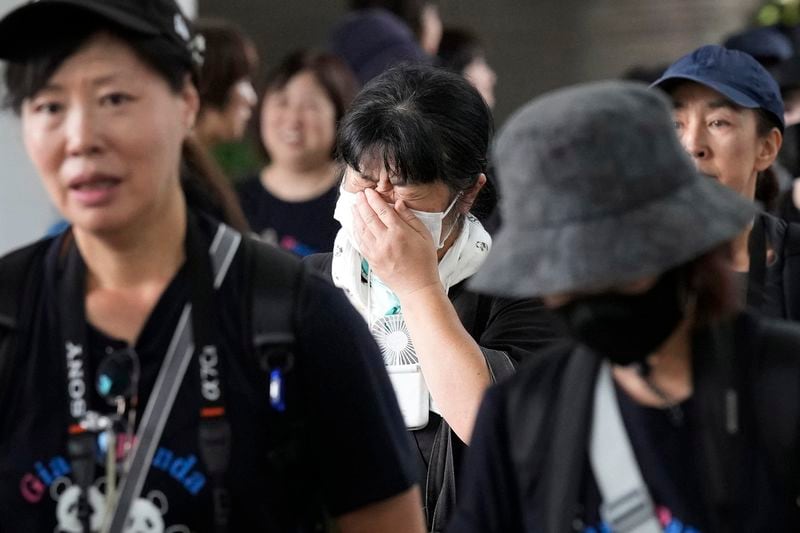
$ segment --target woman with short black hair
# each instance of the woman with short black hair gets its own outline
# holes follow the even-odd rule
[[[261,143],[268,161],[259,172],[244,179],[238,187],[239,198],[251,228],[265,240],[301,256],[331,251],[338,226],[332,217],[336,199],[339,174],[334,155],[337,126],[357,92],[357,81],[345,63],[330,53],[312,50],[299,50],[288,55],[268,74],[263,93],[258,123]]]
[[[549,342],[555,334],[539,302],[534,300],[488,298],[465,289],[465,281],[479,271],[491,248],[491,238],[481,223],[481,193],[486,182],[487,152],[493,129],[488,107],[476,90],[458,74],[427,66],[402,66],[391,69],[368,84],[357,97],[339,129],[338,148],[344,171],[335,216],[342,225],[331,254],[310,257],[309,261],[342,288],[371,329],[382,351],[407,424],[419,448],[419,464],[426,477],[426,507],[430,531],[441,531],[453,508],[461,454],[470,439],[475,415],[484,390],[492,382],[509,374],[531,351]],[[535,324],[533,329],[519,329],[524,324]]]

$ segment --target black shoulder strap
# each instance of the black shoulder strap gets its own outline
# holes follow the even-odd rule
[[[593,402],[594,378],[597,374],[601,359],[583,347],[559,342],[542,354],[540,360],[549,359],[549,363],[532,374],[530,366],[526,375],[536,378],[523,387],[516,387],[509,396],[507,426],[515,430],[509,433],[509,444],[512,461],[520,477],[523,504],[540,516],[544,531],[570,531],[578,509],[580,484],[588,448],[589,424]]]
[[[279,509],[274,509],[274,519],[281,524],[281,530],[303,532],[321,532],[326,530],[326,519],[320,499],[314,492],[315,483],[308,469],[308,457],[305,453],[306,444],[304,406],[295,368],[295,325],[297,300],[301,291],[304,268],[301,261],[289,253],[254,239],[244,239],[243,246],[248,255],[249,276],[252,299],[250,310],[250,323],[254,353],[258,366],[267,373],[271,408],[267,412],[268,433],[266,454],[270,468],[282,495]]]
[[[280,345],[288,346],[294,344],[294,301],[297,295],[302,267],[300,260],[270,245],[254,239],[246,238],[243,244],[249,256],[248,266],[252,292],[251,327],[253,344],[258,354],[265,347]]]
[[[756,416],[759,422],[759,436],[766,450],[771,468],[782,478],[789,495],[788,506],[795,515],[795,521],[799,518],[796,502],[800,495],[800,458],[796,452],[800,447],[800,367],[797,362],[797,326],[784,322],[759,320],[758,331],[755,335],[755,365],[758,370],[755,374],[756,398]]]
[[[783,251],[784,266],[782,279],[784,287],[784,291],[786,314],[786,318],[790,320],[800,320],[800,224],[791,222],[787,224],[784,238]]]
[[[37,256],[42,255],[51,241],[45,240],[15,251],[0,259],[0,397],[7,390],[11,377],[16,336],[18,325],[21,304],[26,297],[33,282],[31,272],[40,271],[32,267]]]

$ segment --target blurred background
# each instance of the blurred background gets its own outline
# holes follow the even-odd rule
[[[722,42],[727,36],[748,26],[782,24],[794,25],[800,21],[800,0],[438,0],[438,9],[443,25],[469,28],[483,39],[487,59],[497,76],[495,118],[498,128],[512,111],[531,98],[548,90],[573,83],[619,76],[633,67],[655,67],[666,64],[702,44]],[[235,23],[253,38],[259,50],[261,75],[291,51],[303,47],[327,47],[331,30],[348,9],[349,1],[223,0],[185,0],[181,2],[188,14],[206,17],[223,17]],[[0,195],[0,253],[39,236],[57,219],[24,153],[19,134],[19,122],[5,111],[0,117],[0,162],[5,182]],[[0,12],[4,13],[19,4],[19,0],[0,0]]]

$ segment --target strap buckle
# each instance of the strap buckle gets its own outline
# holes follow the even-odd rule
[[[604,522],[616,533],[628,533],[653,531],[654,509],[648,493],[640,487],[638,487],[613,500],[602,503],[600,507],[600,514]],[[660,525],[657,530],[661,530]]]

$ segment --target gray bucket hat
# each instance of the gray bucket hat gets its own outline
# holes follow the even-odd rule
[[[472,289],[504,296],[526,297],[609,287],[658,274],[693,259],[741,233],[756,213],[756,206],[714,180],[699,175],[675,135],[669,101],[660,93],[633,82],[600,82],[563,89],[537,98],[515,113],[504,128],[495,146],[494,159],[503,197],[500,203],[504,222],[488,259],[472,281]]]

